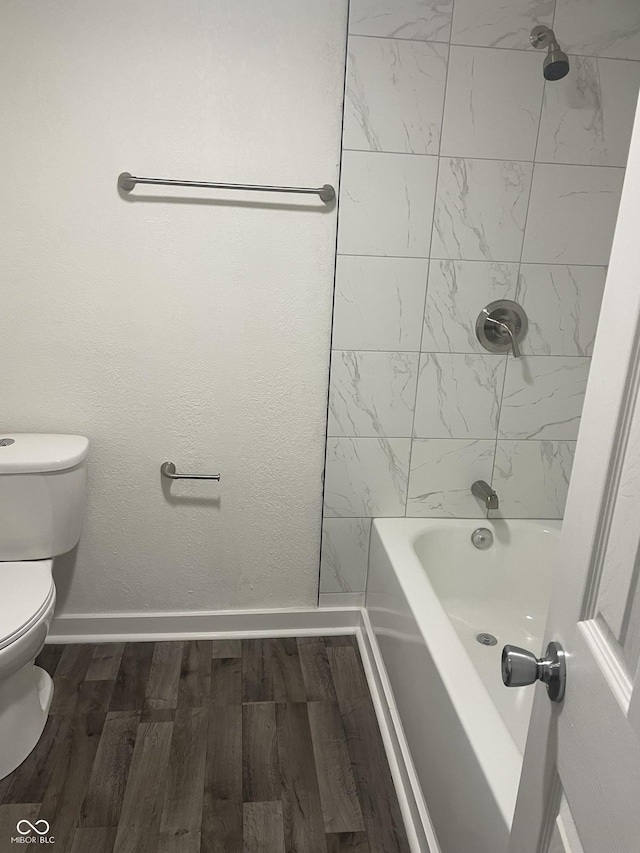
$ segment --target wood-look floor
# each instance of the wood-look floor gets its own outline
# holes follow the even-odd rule
[[[46,646],[37,662],[54,676],[55,692],[47,726],[36,749],[14,773],[0,782],[0,852],[25,849],[11,842],[18,821],[46,819],[55,838],[54,853],[353,853],[408,853],[408,842],[357,647],[352,637]]]

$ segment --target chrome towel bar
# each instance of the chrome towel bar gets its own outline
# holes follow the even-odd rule
[[[207,475],[201,474],[181,474],[177,473],[175,464],[171,462],[163,462],[160,468],[161,475],[171,480],[184,479],[211,480],[215,480],[220,481],[220,474]]]
[[[307,194],[317,194],[323,202],[328,203],[334,201],[336,194],[333,185],[326,184],[319,188],[274,186],[264,185],[251,185],[231,183],[187,181],[155,178],[136,177],[127,172],[123,172],[118,177],[118,188],[125,192],[129,192],[135,188],[136,184],[145,184],[182,187],[209,188],[229,190]]]

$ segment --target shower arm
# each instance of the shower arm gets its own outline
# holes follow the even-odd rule
[[[487,316],[487,320],[498,326],[509,335],[511,341],[513,357],[516,358],[521,358],[521,352],[514,334],[509,325],[503,322],[499,321],[488,315]]]

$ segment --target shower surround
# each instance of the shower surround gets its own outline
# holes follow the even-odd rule
[[[481,518],[486,513],[469,491],[474,479],[492,483],[501,501],[497,517],[562,518],[640,80],[640,10],[634,0],[612,0],[604,17],[596,0],[456,0],[452,2],[352,0],[350,13],[328,433],[320,593],[360,593],[365,589],[371,518],[395,516]],[[483,305],[500,298],[517,299],[528,313],[530,325],[521,360],[488,354],[475,339],[474,322]],[[541,54],[530,47],[529,32],[535,24],[552,25],[571,62],[570,74],[561,81],[544,83]]]

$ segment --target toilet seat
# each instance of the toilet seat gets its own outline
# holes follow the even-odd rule
[[[52,573],[53,560],[46,560],[11,562],[0,562],[0,650],[14,642],[27,632],[47,611],[55,595],[55,588]]]

